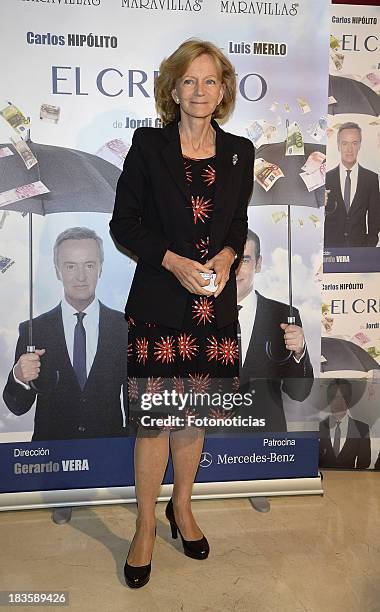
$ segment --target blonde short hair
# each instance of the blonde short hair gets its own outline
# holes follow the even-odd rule
[[[220,73],[221,80],[225,90],[223,98],[213,113],[213,117],[224,121],[232,112],[235,104],[236,96],[236,82],[235,69],[229,60],[220,50],[217,46],[210,42],[197,39],[189,39],[181,44],[169,57],[164,59],[160,65],[159,74],[155,82],[155,99],[157,111],[163,123],[166,124],[179,118],[179,107],[174,101],[171,93],[175,86],[176,81],[185,74],[186,70],[193,60],[204,54],[209,55],[214,61]]]

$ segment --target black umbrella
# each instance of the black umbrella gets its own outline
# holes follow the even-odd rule
[[[250,205],[258,206],[265,205],[288,205],[289,201],[293,205],[313,207],[320,207],[324,206],[324,185],[313,191],[308,192],[305,184],[300,175],[303,166],[311,153],[317,151],[322,153],[326,153],[326,146],[320,144],[304,143],[304,155],[300,155],[286,156],[286,142],[278,142],[280,143],[265,144],[259,147],[256,151],[255,155],[256,159],[261,158],[280,167],[284,175],[275,182],[268,192],[255,180],[254,188]]]
[[[29,217],[29,345],[26,352],[34,352],[32,324],[33,312],[33,213],[43,215],[62,212],[112,212],[113,208],[117,181],[121,171],[112,164],[96,156],[78,150],[35,143],[27,139],[28,145],[38,162],[28,170],[11,143],[5,145],[15,152],[15,155],[3,158],[0,167],[0,192],[6,191],[41,180],[51,192],[22,200],[2,207],[2,209],[28,213]],[[58,382],[58,372],[54,373]]]
[[[351,113],[362,114],[376,116],[380,115],[380,97],[369,87],[365,84],[356,80],[344,77],[330,75],[329,80],[329,90],[328,95],[335,98],[336,102],[328,105],[328,113],[332,115]]]
[[[284,175],[275,182],[271,188],[267,191],[255,180],[254,187],[250,205],[254,206],[271,205],[286,205],[288,214],[288,275],[289,309],[288,324],[295,324],[292,291],[292,263],[291,258],[292,254],[291,237],[291,206],[295,205],[318,208],[324,206],[324,184],[310,193],[300,175],[303,166],[311,153],[317,151],[325,154],[326,149],[325,145],[309,143],[304,143],[304,155],[285,156],[286,142],[264,144],[258,148],[255,155],[256,159],[261,158],[280,167]],[[268,339],[266,346],[266,350],[268,357],[279,364],[284,363],[292,356],[291,350],[284,359],[276,359],[271,353],[271,343]]]
[[[73,149],[42,144],[38,144],[28,140],[27,144],[38,161],[29,171],[11,143],[5,145],[15,152],[15,155],[3,158],[0,167],[0,192],[7,191],[37,181],[41,181],[49,188],[50,193],[45,194],[3,206],[1,210],[8,210],[33,213],[43,215],[61,212],[112,212],[114,202],[116,185],[121,171],[112,164],[94,155]]]
[[[323,337],[321,343],[321,353],[325,361],[321,363],[321,372],[352,370],[350,371],[368,372],[372,370],[379,370],[380,366],[372,356],[367,353],[363,348],[350,341],[336,338],[331,338]]]

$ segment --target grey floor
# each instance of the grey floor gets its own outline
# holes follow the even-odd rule
[[[134,591],[124,585],[122,569],[134,528],[136,508],[135,504],[110,506],[84,507],[74,510],[72,521],[60,527],[52,523],[49,510],[20,511],[0,513],[0,590],[68,590],[70,599],[69,608],[56,608],[83,612],[142,611],[182,611],[186,612],[231,610],[245,612],[380,612],[380,474],[372,472],[350,472],[324,471],[325,496],[283,497],[271,498],[271,511],[265,515],[253,510],[247,499],[197,501],[193,503],[194,513],[211,546],[210,557],[203,562],[184,557],[179,540],[171,541],[163,503],[157,504],[157,538],[153,556],[151,581],[144,588]],[[18,606],[17,610],[54,609]]]

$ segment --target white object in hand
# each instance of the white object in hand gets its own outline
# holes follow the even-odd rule
[[[216,273],[200,273],[202,277],[206,280],[210,280],[209,284],[203,287],[205,289],[209,291],[214,292],[217,290],[217,285],[215,285]]]

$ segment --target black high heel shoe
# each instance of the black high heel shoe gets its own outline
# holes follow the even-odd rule
[[[190,541],[184,539],[175,519],[172,499],[170,499],[166,507],[165,514],[170,524],[172,537],[173,539],[177,539],[179,533],[183,544],[184,554],[192,558],[201,560],[207,558],[210,550],[208,542],[205,536],[198,540]]]
[[[150,578],[151,568],[151,561],[149,564],[142,566],[133,566],[129,565],[127,559],[128,559],[129,551],[126,559],[124,567],[124,573],[126,584],[131,588],[138,588],[142,587],[147,584]],[[156,528],[155,530],[155,538],[156,536]]]

